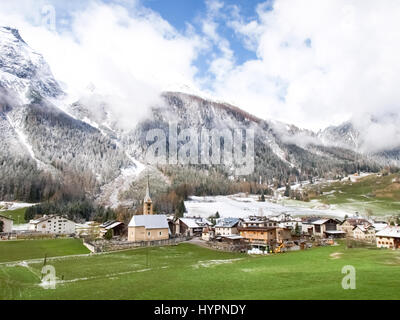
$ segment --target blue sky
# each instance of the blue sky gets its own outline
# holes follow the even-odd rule
[[[192,25],[197,31],[201,30],[201,21],[207,14],[207,2],[203,0],[140,0],[141,4],[145,7],[157,12],[164,19],[180,32],[184,32],[188,24]],[[225,0],[221,1],[225,7],[221,10],[226,14],[222,17],[217,17],[216,21],[218,24],[218,30],[219,35],[229,41],[230,47],[234,54],[235,63],[239,65],[249,60],[256,58],[256,53],[245,48],[243,41],[231,28],[226,25],[229,20],[231,7],[236,6],[240,11],[241,18],[246,22],[257,19],[256,9],[259,4],[273,1],[259,0]],[[210,60],[209,58],[210,52],[204,55],[200,55],[194,64],[198,69],[198,76],[203,77],[207,75]],[[108,0],[104,0],[105,3],[114,3],[123,4],[123,1]],[[219,54],[218,49],[215,45],[213,48],[214,54]],[[129,5],[124,5],[129,9]]]
[[[138,0],[141,5],[152,10],[157,13],[170,24],[179,32],[184,32],[189,24],[194,27],[196,32],[201,32],[201,23],[207,15],[207,0]],[[231,19],[231,11],[234,6],[238,8],[241,18],[245,22],[257,19],[256,9],[259,4],[266,3],[270,3],[271,9],[273,0],[220,0],[224,7],[222,8],[223,16],[215,17],[215,22],[219,23],[217,31],[220,36],[229,41],[230,48],[234,54],[234,59],[236,64],[240,65],[249,60],[256,58],[256,52],[247,49],[244,45],[243,40],[227,24]],[[51,3],[55,6],[57,14],[57,26],[60,31],[69,25],[70,18],[70,14],[84,8],[88,3],[84,1],[68,1],[66,2],[57,0]],[[198,76],[202,77],[206,76],[209,65],[210,51],[205,54],[200,56],[193,64],[198,68]],[[133,4],[136,1],[126,0],[101,0],[107,4],[115,4],[120,5],[130,10],[136,10]],[[213,46],[213,53],[217,55],[219,54],[217,46]]]

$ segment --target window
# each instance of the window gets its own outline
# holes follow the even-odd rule
[[[150,234],[152,233],[148,232],[148,236],[150,236]]]
[[[159,232],[160,237],[162,234],[162,232]]]

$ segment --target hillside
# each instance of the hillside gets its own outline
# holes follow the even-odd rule
[[[324,203],[338,207],[342,209],[346,209],[350,212],[358,211],[359,213],[373,216],[378,215],[397,215],[400,209],[400,173],[385,175],[373,174],[357,179],[345,179],[339,182],[328,182],[323,184],[310,186],[306,190],[311,200],[318,200]]]

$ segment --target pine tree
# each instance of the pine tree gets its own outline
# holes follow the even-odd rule
[[[186,207],[185,209],[184,201],[182,200],[178,203],[175,213],[175,217],[179,218],[183,217],[185,212],[186,212]]]
[[[104,237],[106,240],[111,240],[113,236],[113,230],[111,229],[109,229],[106,233]]]
[[[286,184],[286,188],[284,194],[285,197],[289,197],[290,196],[291,188],[289,184]]]
[[[262,191],[261,197],[260,201],[262,202],[266,202],[265,201],[264,191]]]

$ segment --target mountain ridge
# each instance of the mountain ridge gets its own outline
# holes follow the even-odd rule
[[[174,185],[174,180],[165,173],[176,170],[146,163],[144,155],[148,146],[146,135],[149,129],[160,129],[166,132],[170,122],[178,123],[179,130],[190,128],[198,130],[204,129],[233,130],[237,128],[252,129],[255,133],[255,171],[245,177],[235,176],[230,166],[206,166],[199,164],[192,167],[203,175],[214,175],[228,184],[232,181],[263,181],[265,185],[273,184],[280,185],[319,176],[335,177],[354,172],[361,167],[367,170],[379,170],[380,165],[372,159],[340,146],[329,146],[319,142],[317,133],[273,120],[263,120],[234,105],[185,93],[169,91],[161,93],[162,102],[151,107],[146,118],[135,121],[129,130],[122,129],[115,120],[112,104],[88,98],[71,104],[66,109],[60,107],[61,99],[65,94],[53,76],[50,68],[41,55],[32,50],[20,36],[16,29],[0,28],[0,134],[4,150],[10,150],[0,161],[0,176],[6,180],[0,188],[0,198],[18,198],[21,192],[31,194],[25,200],[42,201],[45,197],[56,198],[81,196],[89,196],[111,206],[119,202],[120,194],[126,193],[140,177],[146,167],[154,172],[164,172],[165,184]],[[44,191],[45,186],[41,184],[31,192],[37,176],[42,176],[53,189]],[[174,173],[175,181],[186,178]],[[10,190],[7,183],[17,187],[17,191]],[[23,181],[23,176],[28,176],[30,182]],[[206,185],[197,190],[208,190]]]

